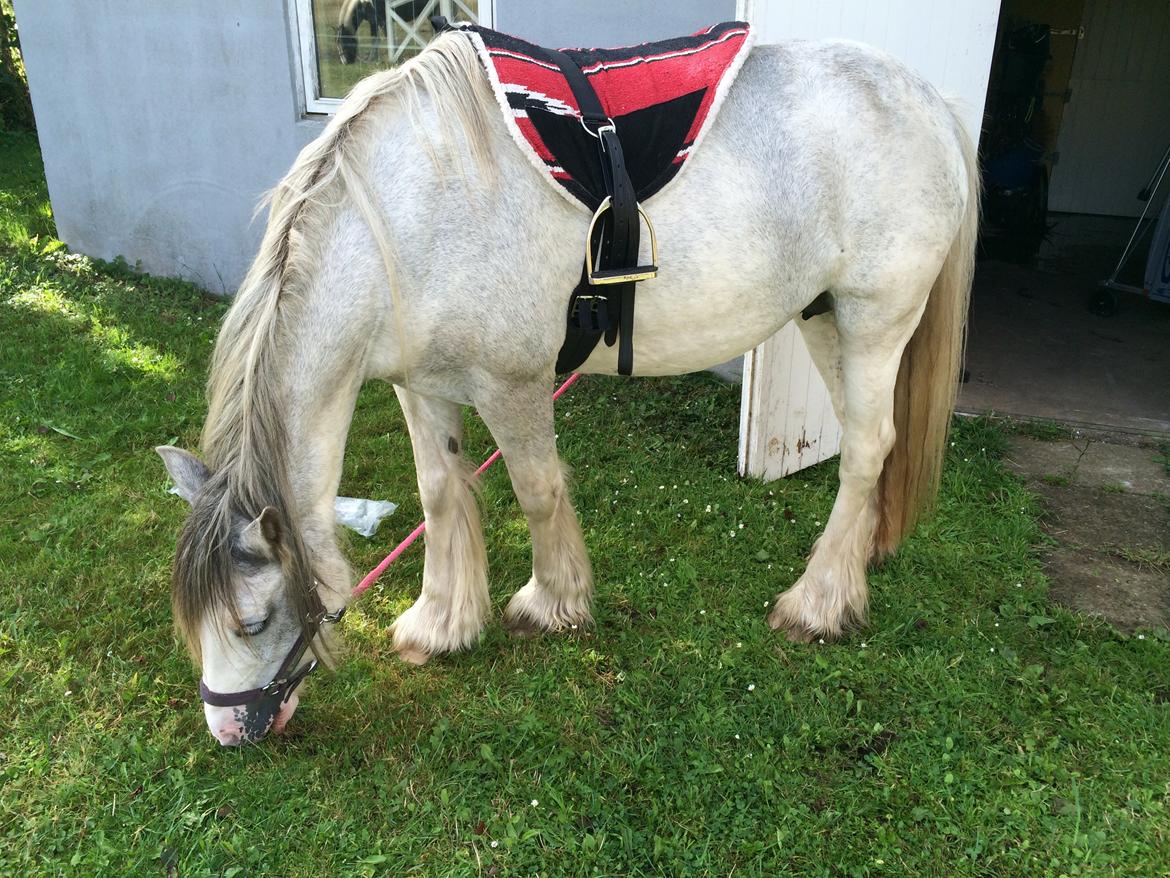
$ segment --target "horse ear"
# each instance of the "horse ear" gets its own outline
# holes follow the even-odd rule
[[[243,542],[257,550],[271,554],[281,543],[283,531],[283,527],[279,513],[273,506],[266,506],[258,517],[247,525],[243,530],[241,536]]]
[[[210,472],[206,465],[195,455],[180,448],[165,445],[156,447],[155,451],[159,454],[181,497],[193,506],[195,498],[209,477]]]
[[[282,525],[279,513],[273,506],[267,506],[262,511],[257,520],[259,523],[261,532],[266,540],[274,547],[280,545],[282,534]]]
[[[240,533],[239,540],[242,545],[254,553],[270,560],[278,559],[277,550],[282,540],[283,526],[279,512],[273,506],[266,506],[258,517],[247,524]]]

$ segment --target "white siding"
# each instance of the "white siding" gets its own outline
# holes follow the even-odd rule
[[[760,44],[791,38],[849,38],[869,43],[895,54],[926,77],[945,94],[962,100],[962,115],[970,133],[979,133],[999,11],[999,0],[963,0],[941,3],[930,0],[819,0],[815,3],[800,3],[789,0],[742,0],[739,12],[752,20]],[[830,457],[839,450],[840,431],[825,388],[794,325],[790,325],[745,357],[739,463],[740,473],[770,479],[781,477]]]
[[[1053,170],[1049,208],[1056,211],[1128,216],[1138,216],[1143,206],[1135,195],[1147,182],[1170,139],[1170,0],[1086,0],[1084,16],[1085,38],[1078,44],[1070,86],[1073,95],[1067,108],[1058,141],[1059,160]]]

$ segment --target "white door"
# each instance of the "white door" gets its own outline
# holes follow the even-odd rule
[[[1170,0],[1085,0],[1083,38],[1077,47],[1070,84],[1071,97],[1065,112],[1056,147],[1059,159],[1053,167],[1049,209],[1055,211],[1137,217],[1145,206],[1136,195],[1147,184],[1170,140]],[[1163,189],[1150,207],[1150,216],[1156,216],[1165,197]]]
[[[999,0],[816,0],[738,0],[737,16],[752,21],[758,45],[793,38],[849,38],[869,43],[896,55],[927,78],[946,95],[962,99],[964,120],[973,135],[980,130],[1000,4]],[[808,467],[839,452],[840,429],[824,385],[813,364],[796,326],[791,324],[745,356],[739,455],[739,473],[771,480]]]

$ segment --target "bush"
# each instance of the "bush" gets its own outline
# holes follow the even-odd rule
[[[0,0],[0,130],[34,130],[35,124],[19,42],[12,0]]]

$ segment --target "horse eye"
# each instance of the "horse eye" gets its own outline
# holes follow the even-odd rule
[[[268,623],[268,618],[256,621],[241,623],[241,636],[254,636],[259,634],[264,631]]]

